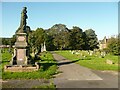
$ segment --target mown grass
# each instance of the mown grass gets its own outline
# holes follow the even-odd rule
[[[28,72],[4,72],[4,68],[3,70],[4,65],[9,64],[9,62],[11,59],[11,55],[8,51],[4,51],[6,52],[2,53],[2,64],[0,65],[2,70],[2,78],[3,80],[8,79],[39,79],[43,78],[44,79],[48,79],[53,77],[53,75],[57,73],[57,67],[56,62],[55,62],[53,57],[51,53],[47,52],[45,52],[41,53],[40,58],[40,60],[36,60],[40,65],[40,69],[38,71]]]
[[[85,51],[82,52],[81,50],[80,54],[73,54],[69,51],[54,51],[57,53],[61,55],[70,60],[75,61],[73,60],[77,60],[79,61],[75,63],[82,65],[80,66],[84,66],[95,70],[113,70],[117,71],[118,69],[118,56],[111,55],[109,54],[104,57],[100,57],[99,53],[98,55],[93,55],[91,56],[84,52]],[[111,60],[114,64],[107,64],[106,61],[107,59]],[[81,52],[82,54],[84,56],[81,56]]]

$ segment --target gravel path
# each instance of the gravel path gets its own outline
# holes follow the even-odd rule
[[[118,77],[116,73],[114,74],[110,72],[105,72],[92,70],[81,66],[75,63],[75,61],[73,62],[69,60],[66,59],[60,55],[56,54],[53,51],[52,53],[55,59],[58,62],[59,70],[60,71],[63,73],[58,74],[54,80],[54,82],[58,89],[59,88],[117,88],[118,86]]]

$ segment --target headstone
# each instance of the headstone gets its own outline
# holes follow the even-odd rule
[[[74,53],[77,54],[81,54],[78,52]]]
[[[90,56],[94,55],[93,54],[93,51],[90,51]]]
[[[107,58],[106,63],[111,65],[112,64],[113,64],[112,60],[108,60]]]
[[[75,51],[72,51],[71,54],[75,54]]]
[[[82,52],[81,54],[80,52],[80,56],[83,56]]]
[[[105,52],[101,52],[101,56],[104,57],[106,56],[106,53]]]
[[[46,47],[45,42],[42,44],[41,45],[41,52],[42,52],[46,51]]]

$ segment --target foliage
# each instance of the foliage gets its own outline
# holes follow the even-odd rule
[[[42,29],[44,28],[37,28],[36,30],[32,31],[31,30],[29,26],[27,26],[26,31],[27,29],[28,41],[30,48],[30,50],[34,55],[39,53],[41,50],[41,45],[44,41],[46,45],[46,48],[48,51],[53,50],[71,50],[69,49],[76,50],[74,49],[79,50],[93,50],[97,48],[98,48],[98,42],[97,35],[96,35],[94,30],[90,29],[89,29],[84,32],[83,31],[82,29],[76,26],[72,26],[74,27],[71,29],[69,29],[65,26],[67,25],[61,24],[56,24],[54,25],[50,28],[47,30]],[[12,39],[11,40],[11,45],[14,45],[16,39],[16,35],[13,35]],[[6,43],[6,41],[3,42],[6,44],[8,43],[8,39]]]
[[[65,31],[66,33],[68,31],[68,27],[67,29],[66,25],[62,24],[56,24],[54,25],[49,29],[48,30],[49,35],[53,35],[51,36],[58,35],[60,33]]]
[[[12,39],[11,37],[11,46],[15,44],[16,39],[16,35],[13,35]]]
[[[31,53],[32,51],[35,55],[35,53],[39,53],[41,49],[41,43],[45,42],[44,41],[44,30],[41,28],[37,28],[37,29],[29,34],[28,38],[28,42],[30,46],[31,49]]]
[[[63,56],[68,59],[73,61],[78,60],[77,63],[81,65],[92,69],[99,70],[116,70],[117,72],[118,68],[118,56],[110,55],[109,54],[107,55],[103,58],[100,57],[100,53],[96,54],[95,54],[91,56],[85,51],[80,51],[79,53],[81,54],[71,54],[71,52],[67,51],[57,51],[55,52]],[[112,60],[112,62],[115,63],[110,65],[106,63],[106,61],[107,59]],[[82,53],[82,57],[81,55]]]
[[[94,30],[90,29],[89,29],[85,31],[86,37],[86,49],[89,50],[93,50],[97,48],[98,48],[98,42],[97,35],[96,35]]]
[[[68,35],[69,30],[68,29],[65,25],[61,24],[56,24],[53,26],[49,29],[48,28],[47,34],[50,36],[52,36],[52,40],[53,44],[55,47],[54,49],[63,49],[67,48],[69,44]]]
[[[82,29],[76,26],[73,27],[73,29],[68,29],[65,25],[61,24],[56,24],[53,26],[49,29],[48,30],[47,32],[46,30],[47,35],[51,37],[51,43],[53,48],[55,48],[52,50],[65,50],[69,49],[76,50],[74,49],[78,50],[82,50],[86,49],[88,50],[92,50],[99,47],[97,47],[98,44],[97,39],[97,35],[94,33],[96,32],[91,29],[87,30],[84,33]],[[46,46],[48,46],[47,43]]]
[[[74,26],[70,33],[70,38],[71,36],[70,41],[70,45],[71,49],[75,50],[79,50],[77,49],[82,50],[84,49],[83,46],[85,46],[85,42],[83,36],[83,32],[81,28]]]
[[[120,39],[112,37],[108,40],[108,41],[107,45],[110,52],[115,55],[120,55],[119,49],[120,51],[120,44],[119,46]]]
[[[53,38],[54,40],[53,36],[49,35],[46,31],[45,36],[46,48],[49,52],[50,51],[56,50],[56,46],[54,45]]]
[[[8,49],[2,49],[1,55],[2,53],[1,57],[2,55],[2,64],[0,64],[0,71],[2,69],[3,70],[4,65],[8,64],[8,61],[9,63],[12,57],[12,54],[10,53]]]
[[[11,38],[2,38],[2,44],[5,45],[10,45],[11,41]]]

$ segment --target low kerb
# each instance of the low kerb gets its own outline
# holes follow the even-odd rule
[[[4,67],[4,71],[7,72],[28,72],[37,71],[39,69],[39,65],[37,64],[34,65],[36,66],[24,65],[26,66],[22,65],[10,65],[12,66],[9,65],[5,65]]]

